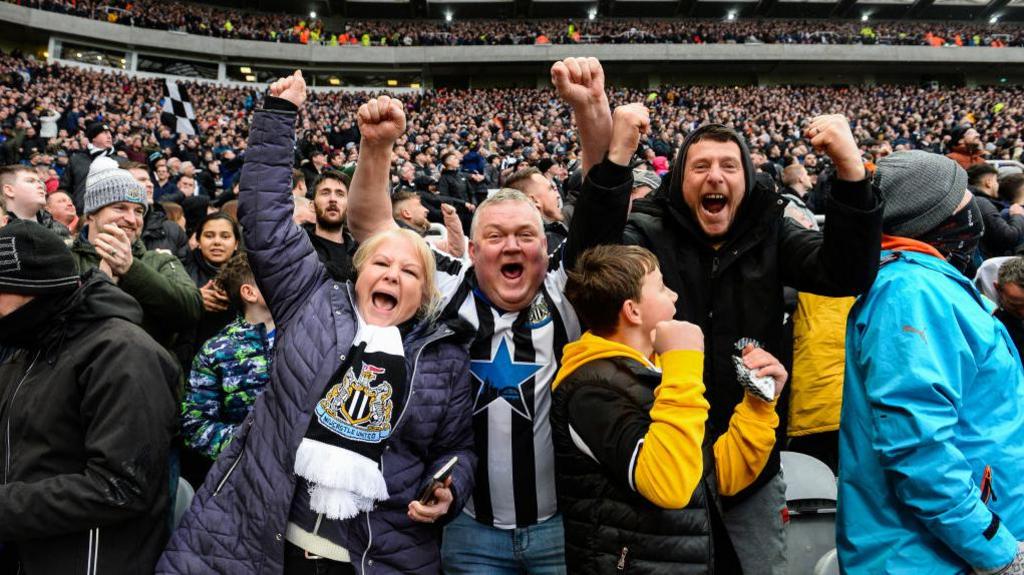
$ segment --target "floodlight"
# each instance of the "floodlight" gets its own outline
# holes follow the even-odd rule
[[[731,11],[727,13],[727,15],[726,19],[729,21],[733,21],[736,19],[736,15],[735,11]]]
[[[861,15],[861,22],[867,22],[869,19],[869,15],[866,13]]]
[[[453,15],[450,11],[446,11],[445,14],[445,21],[450,23],[453,19]]]
[[[989,19],[989,23],[991,24],[995,24],[998,23],[999,19],[999,17],[998,15],[994,15]]]
[[[596,19],[597,13],[597,9],[590,9],[588,13],[588,19],[592,21]]]
[[[316,19],[317,15],[317,14],[315,10],[311,11],[310,10],[309,17],[311,19]]]

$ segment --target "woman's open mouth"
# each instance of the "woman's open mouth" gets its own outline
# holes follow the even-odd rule
[[[521,263],[509,263],[501,266],[500,270],[501,274],[505,279],[512,280],[517,280],[523,275],[524,267]]]
[[[390,294],[379,292],[373,292],[371,296],[374,307],[386,311],[392,311],[397,305],[398,301],[396,297]]]

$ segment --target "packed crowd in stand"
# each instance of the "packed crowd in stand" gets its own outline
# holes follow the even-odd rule
[[[897,573],[927,565],[942,573],[1024,574],[1024,254],[1024,174],[1021,87],[810,86],[618,88],[594,58],[570,58],[552,65],[552,89],[440,90],[404,95],[307,91],[301,71],[259,90],[183,81],[196,111],[197,135],[177,134],[162,106],[164,81],[45,63],[14,53],[0,56],[0,441],[0,573],[183,573],[659,573],[687,571],[777,575],[804,548],[787,547],[787,483],[800,468],[781,467],[782,449],[815,457],[839,497],[835,547],[847,573]]]
[[[241,11],[177,2],[156,2],[152,0],[6,0],[20,5],[138,27],[177,31],[206,36],[276,42],[333,45],[396,46],[558,44],[587,43],[640,44],[676,43],[681,44],[745,43],[784,44],[878,44],[932,46],[1024,46],[1024,33],[1019,25],[1010,23],[916,22],[893,21],[760,19],[656,19],[652,18],[548,19],[489,19],[448,21],[347,19],[338,29],[331,29],[321,20],[302,16]]]

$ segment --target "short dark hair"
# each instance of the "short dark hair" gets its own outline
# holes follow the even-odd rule
[[[448,151],[441,156],[440,161],[441,164],[444,164],[448,158],[448,157],[456,155],[456,152],[450,151]]]
[[[292,191],[301,183],[305,183],[305,177],[304,172],[298,169],[292,169]]]
[[[657,258],[648,250],[639,246],[605,245],[589,249],[580,256],[574,268],[569,272],[565,290],[566,296],[585,325],[594,333],[602,336],[614,333],[619,324],[619,313],[624,302],[628,300],[640,301],[645,276],[658,268]]]
[[[1024,184],[1024,174],[1018,173],[1006,175],[999,180],[998,197],[1006,202],[1013,203],[1018,203],[1021,189]]]
[[[527,183],[532,176],[537,175],[544,177],[540,169],[536,167],[528,167],[516,171],[510,175],[503,185],[503,187],[515,189],[524,193],[527,193]]]
[[[315,195],[316,192],[323,183],[327,181],[336,181],[342,183],[347,193],[350,185],[350,179],[346,174],[333,170],[327,170],[318,175],[310,192]]]
[[[739,134],[734,130],[722,124],[707,124],[697,129],[698,133],[689,144],[690,147],[697,143],[705,140],[709,140],[719,142],[734,142],[740,145],[742,141]],[[763,155],[768,156],[763,150],[757,150]]]
[[[230,301],[238,310],[244,310],[245,302],[241,299],[240,290],[242,286],[246,284],[255,285],[255,277],[244,251],[238,251],[226,262],[222,265],[216,277],[216,282],[227,294]]]
[[[998,169],[993,165],[986,163],[980,163],[967,168],[968,180],[968,185],[974,186],[978,184],[985,175],[998,175]]]

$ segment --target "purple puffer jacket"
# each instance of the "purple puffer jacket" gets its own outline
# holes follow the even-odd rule
[[[160,560],[156,573],[279,575],[283,570],[284,534],[296,488],[293,457],[308,426],[315,403],[354,338],[356,323],[349,284],[330,281],[306,234],[292,223],[291,187],[295,113],[263,110],[255,114],[242,175],[239,212],[251,264],[278,328],[270,385],[210,472]],[[468,356],[448,325],[419,325],[405,340],[407,369],[412,381],[408,405],[385,449],[382,462],[390,498],[374,511],[321,529],[321,534],[348,549],[359,573],[439,573],[439,524],[414,523],[407,515],[407,503],[416,498],[430,476],[455,454],[460,458],[453,474],[454,500],[447,519],[459,513],[472,489],[476,458],[472,450],[471,409]]]

